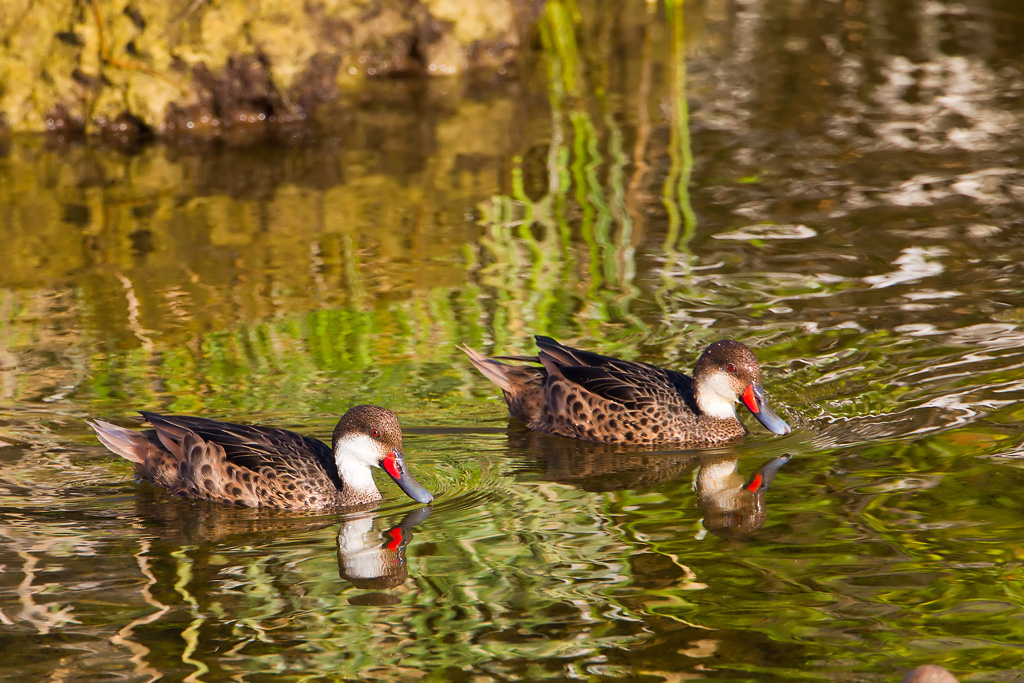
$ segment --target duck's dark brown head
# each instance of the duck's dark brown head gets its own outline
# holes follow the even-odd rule
[[[430,503],[434,497],[408,472],[402,449],[402,431],[397,417],[391,410],[371,405],[361,405],[351,408],[339,421],[333,433],[333,451],[339,474],[345,486],[377,492],[370,468],[381,467],[409,497],[421,503]]]
[[[751,350],[742,343],[732,340],[721,340],[710,345],[699,358],[694,371],[694,393],[698,406],[702,412],[720,419],[732,419],[736,417],[734,403],[740,399],[762,424],[767,429],[776,434],[788,434],[791,428],[771,409],[762,386],[759,363]]]

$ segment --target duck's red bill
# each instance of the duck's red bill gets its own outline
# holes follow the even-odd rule
[[[396,451],[391,451],[381,463],[382,467],[401,489],[412,499],[421,503],[430,503],[434,499],[433,495],[422,486],[412,475],[407,468],[402,454]]]
[[[744,391],[741,397],[747,407],[764,427],[773,433],[781,435],[790,433],[791,429],[786,422],[777,415],[768,403],[763,388],[759,385],[750,383]]]

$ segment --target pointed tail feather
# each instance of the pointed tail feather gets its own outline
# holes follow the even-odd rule
[[[514,366],[505,364],[486,356],[467,346],[459,346],[460,350],[466,353],[474,367],[488,379],[502,389],[510,414],[529,425],[539,419],[545,402],[543,389],[545,374],[544,368],[533,366]],[[523,358],[522,360],[537,362],[537,358]]]
[[[126,429],[105,421],[97,420],[86,420],[87,424],[93,429],[100,442],[114,453],[130,461],[140,464],[145,464],[147,452],[152,449],[152,442],[147,433]]]
[[[475,350],[467,346],[456,346],[465,353],[466,353],[471,362],[478,371],[504,391],[510,393],[515,393],[516,389],[510,381],[507,372],[511,367],[486,356]]]
[[[528,363],[538,363],[540,362],[537,356],[512,356],[503,355],[490,358],[493,360],[507,360]]]

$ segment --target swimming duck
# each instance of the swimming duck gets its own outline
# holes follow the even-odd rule
[[[371,467],[381,467],[411,499],[427,504],[434,498],[408,471],[402,451],[402,432],[395,413],[373,405],[360,405],[349,409],[339,421],[333,433],[333,449],[320,441],[283,429],[235,424],[197,417],[160,415],[149,411],[140,413],[155,429],[143,431],[129,430],[101,420],[87,421],[101,442],[111,451],[135,463],[137,475],[180,496],[252,507],[271,507],[292,510],[315,510],[333,507],[367,505],[382,499],[373,479]]]
[[[724,340],[710,344],[697,361],[692,379],[679,372],[644,363],[622,360],[566,346],[549,337],[535,336],[540,351],[537,357],[499,357],[505,360],[540,363],[541,367],[507,365],[463,345],[474,367],[502,389],[510,412],[532,430],[591,441],[647,444],[668,442],[698,446],[710,445],[737,439],[747,433],[733,407],[740,398],[765,428],[776,434],[788,434],[791,428],[771,409],[761,384],[759,363],[751,350],[738,341]]]

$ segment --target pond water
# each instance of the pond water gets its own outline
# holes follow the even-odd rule
[[[1024,668],[1024,235],[1024,15],[1011,0],[778,3],[696,3],[684,16],[652,3],[627,2],[613,10],[551,1],[542,20],[537,55],[500,78],[377,81],[343,99],[295,138],[246,148],[150,146],[127,153],[53,138],[7,140],[0,167],[0,659],[6,680],[540,680],[898,681],[914,665],[941,663],[965,681],[1018,681]],[[382,478],[384,501],[375,511],[310,514],[241,509],[178,499],[133,479],[131,466],[103,449],[82,420],[96,416],[130,426],[139,408],[282,426],[328,440],[338,416],[357,402],[387,405],[401,416],[409,465],[437,500],[423,509]],[[675,450],[601,446],[530,433],[510,420],[495,387],[473,371],[457,343],[500,354],[531,354],[536,333],[585,348],[689,371],[708,342],[735,337],[756,350],[774,407],[795,430],[775,438],[748,416],[746,440],[713,450]],[[737,492],[760,467],[780,465],[770,489],[758,496]]]

